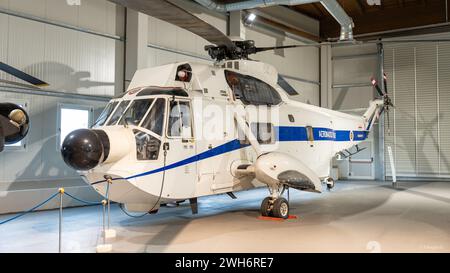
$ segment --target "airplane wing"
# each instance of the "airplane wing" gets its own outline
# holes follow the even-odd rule
[[[232,41],[218,29],[174,4],[164,0],[109,0],[109,1],[146,14],[170,23],[187,30],[197,35],[218,46],[235,47]]]

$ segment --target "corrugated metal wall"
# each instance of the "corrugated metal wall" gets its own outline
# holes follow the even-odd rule
[[[60,92],[102,96],[112,96],[118,88],[120,92],[123,86],[122,57],[116,58],[116,52],[123,56],[123,43],[113,37],[123,35],[123,29],[117,27],[123,18],[116,6],[105,0],[96,0],[82,1],[82,6],[69,6],[65,0],[1,0],[0,5],[0,60],[41,78],[51,85],[46,89]],[[58,131],[57,116],[59,103],[90,106],[98,110],[105,106],[106,101],[53,96],[29,95],[18,92],[5,92],[6,88],[0,87],[0,101],[26,103],[31,119],[30,131],[24,142],[27,148],[19,150],[6,150],[0,154],[0,213],[18,211],[26,209],[47,197],[58,186],[70,187],[72,192],[87,199],[92,199],[98,197],[94,190],[84,184],[76,173],[65,165],[61,158],[58,145]],[[0,79],[20,81],[4,73],[0,73]],[[99,33],[92,34],[72,29],[71,27]],[[41,19],[50,23],[39,22],[33,19]],[[32,19],[20,18],[21,14]],[[7,15],[8,11],[18,16]],[[107,38],[99,34],[111,35]],[[57,26],[63,24],[69,27]]]
[[[389,45],[385,47],[385,70],[388,75],[388,86],[391,91],[395,108],[391,112],[390,119],[391,129],[389,134],[386,122],[385,126],[385,146],[392,146],[398,176],[411,177],[432,178],[441,177],[446,178],[450,177],[450,43],[419,43],[417,44],[403,44]],[[386,152],[386,165],[387,175],[391,176],[391,170]]]

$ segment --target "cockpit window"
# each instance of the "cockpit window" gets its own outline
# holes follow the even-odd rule
[[[104,125],[104,124],[112,112],[115,108],[117,106],[118,102],[117,101],[115,102],[110,102],[105,108],[102,112],[97,120],[93,126],[94,127],[100,126]]]
[[[168,135],[174,137],[192,138],[193,135],[192,130],[190,111],[190,106],[189,102],[183,101],[171,101],[170,104],[169,120]]]
[[[158,139],[144,132],[137,130],[133,130],[134,134],[135,134],[136,146],[136,155],[138,160],[154,160],[158,159],[159,151],[160,151],[161,141]]]
[[[142,99],[138,100],[134,100],[128,108],[125,113],[121,118],[119,122],[119,125],[139,125],[140,122],[151,105],[153,101],[153,99]]]
[[[160,98],[158,99],[157,99],[149,113],[142,123],[141,127],[145,128],[159,135],[162,135],[164,118],[165,108],[165,99]]]
[[[123,114],[127,107],[130,102],[131,101],[122,101],[116,109],[110,119],[106,125],[115,125],[119,119]]]

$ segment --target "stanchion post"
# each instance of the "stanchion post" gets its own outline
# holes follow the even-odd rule
[[[63,208],[63,196],[65,191],[64,188],[59,188],[60,203],[59,206],[59,238],[58,242],[59,248],[59,253],[63,252],[62,251],[62,226]]]
[[[102,231],[103,235],[103,244],[106,244],[106,206],[107,202],[106,200],[102,200],[103,214],[103,233]]]
[[[107,253],[112,251],[112,245],[106,243],[107,236],[106,223],[106,212],[107,200],[103,199],[105,200],[102,200],[103,214],[103,244],[97,245],[96,250],[97,253]]]
[[[107,219],[108,223],[107,227],[109,231],[110,229],[110,202],[109,191],[110,187],[112,184],[112,179],[109,175],[107,178],[108,188],[107,197],[106,195],[107,201]]]

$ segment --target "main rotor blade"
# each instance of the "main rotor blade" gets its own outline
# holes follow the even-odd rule
[[[41,87],[46,86],[50,85],[49,84],[39,79],[24,72],[13,67],[2,62],[0,62],[0,70],[1,70],[13,76],[29,83],[35,86]]]
[[[385,73],[383,73],[384,86],[384,90],[386,94],[388,93],[387,82],[387,77]]]
[[[265,47],[257,47],[255,51],[256,53],[259,52],[267,51],[271,50],[284,49],[294,48],[309,47],[319,47],[319,45],[317,44],[308,44],[304,45],[291,45],[283,46]]]
[[[153,17],[157,18],[187,30],[199,36],[216,45],[233,48],[235,47],[232,41],[224,34],[221,31],[185,10],[170,2],[163,0],[107,0],[109,1],[126,7],[146,14]]]

